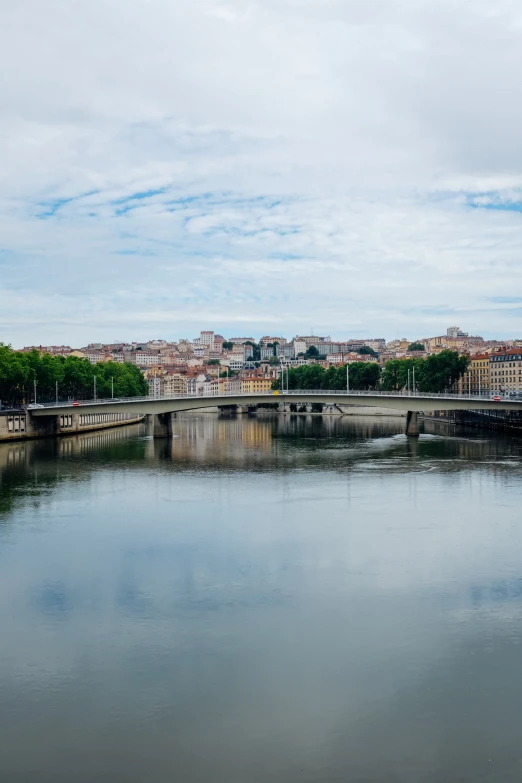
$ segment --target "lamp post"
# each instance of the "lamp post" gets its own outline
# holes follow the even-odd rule
[[[37,382],[35,378],[33,382],[34,386],[34,401],[35,405],[37,401],[37,394],[36,392]]]
[[[114,379],[115,378],[111,377],[111,391],[112,399],[114,399]]]
[[[95,402],[97,398],[96,385],[96,375],[94,375],[94,400]]]
[[[58,381],[56,380],[56,390],[55,396],[56,400],[56,404],[58,404]]]
[[[413,367],[412,370],[412,375],[413,379],[412,383],[413,387],[413,395],[414,397],[416,392],[415,387],[415,367]]]
[[[347,359],[346,370],[347,368],[347,393],[348,395],[350,391],[349,380],[349,363]]]

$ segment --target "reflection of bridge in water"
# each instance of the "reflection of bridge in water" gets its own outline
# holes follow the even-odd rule
[[[145,415],[150,416],[154,437],[172,437],[172,413],[215,407],[239,406],[254,410],[260,404],[301,403],[316,403],[331,405],[374,407],[405,412],[407,416],[406,434],[418,437],[419,431],[417,417],[418,412],[477,410],[493,410],[522,411],[522,401],[506,400],[494,400],[489,397],[445,394],[407,394],[369,391],[359,392],[312,390],[292,390],[281,392],[203,396],[185,395],[168,398],[136,398],[83,401],[76,408],[73,403],[49,404],[39,407],[28,407],[35,426],[41,426],[43,435],[46,429],[52,434],[64,431],[72,432],[79,427],[80,418],[85,419],[91,416]]]
[[[520,440],[515,437],[500,436],[484,439],[471,430],[469,435],[447,438],[448,424],[426,420],[425,427],[428,437],[418,440],[401,437],[402,421],[396,418],[318,416],[293,414],[277,415],[267,411],[253,417],[220,418],[206,413],[187,413],[174,418],[174,438],[152,439],[150,423],[75,435],[66,438],[24,441],[0,444],[0,494],[5,502],[17,499],[19,481],[32,484],[31,497],[45,496],[66,477],[82,483],[89,480],[98,463],[98,457],[122,464],[130,471],[230,471],[231,475],[237,472],[290,473],[295,470],[358,472],[377,468],[388,473],[402,472],[407,462],[409,470],[456,473],[462,470],[481,470],[484,464],[507,481],[520,473]],[[92,454],[97,460],[84,459]]]

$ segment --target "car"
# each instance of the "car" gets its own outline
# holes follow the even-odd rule
[[[73,404],[71,405],[75,407],[80,405],[79,401],[75,400],[71,403]]]
[[[44,405],[36,403],[32,403],[28,405],[27,406],[28,409],[43,408],[44,406]]]
[[[501,397],[498,395],[494,395],[493,397],[493,401],[497,402],[501,401]]]

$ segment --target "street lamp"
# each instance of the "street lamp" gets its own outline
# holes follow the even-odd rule
[[[96,375],[94,375],[94,400],[95,402],[97,398],[96,385]]]
[[[112,399],[114,399],[114,379],[115,378],[111,377],[111,389]]]
[[[35,405],[37,401],[37,394],[36,392],[37,382],[35,378],[33,382],[34,384],[34,401]]]
[[[349,395],[350,390],[349,383],[349,364],[348,360],[346,365],[347,375],[347,392]]]

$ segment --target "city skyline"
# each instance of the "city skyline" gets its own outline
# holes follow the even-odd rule
[[[387,344],[407,341],[412,343],[421,340],[432,340],[436,337],[466,337],[472,340],[476,337],[490,343],[522,343],[522,335],[513,334],[507,337],[494,333],[490,334],[485,330],[476,335],[468,331],[463,332],[459,326],[446,326],[434,335],[419,333],[389,337],[385,335],[370,333],[369,329],[348,333],[336,332],[332,330],[319,335],[315,330],[311,329],[306,332],[292,333],[287,330],[282,331],[278,334],[275,330],[271,333],[274,340],[281,339],[289,343],[303,336],[316,337],[319,341],[324,339],[333,343],[339,343],[383,341]],[[130,339],[123,339],[99,340],[88,339],[81,343],[75,343],[64,341],[50,341],[46,342],[30,341],[24,344],[10,344],[15,351],[30,347],[60,346],[81,349],[90,346],[141,345],[150,344],[155,342],[175,345],[180,342],[197,343],[203,334],[213,335],[226,341],[238,339],[235,335],[234,328],[223,334],[215,329],[201,329],[199,334],[183,334],[172,337],[156,334],[139,339],[134,336]],[[264,334],[251,328],[245,330],[246,337],[240,339],[247,341],[252,341],[257,344],[269,335],[266,329]]]

